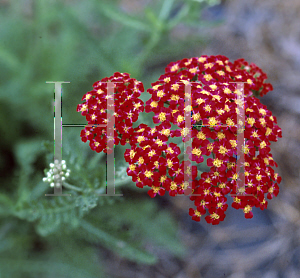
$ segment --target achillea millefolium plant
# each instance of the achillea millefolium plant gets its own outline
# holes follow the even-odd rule
[[[208,223],[217,224],[225,218],[225,212],[228,207],[226,195],[234,195],[232,207],[236,209],[242,209],[246,218],[253,218],[252,207],[258,207],[262,210],[267,209],[268,200],[278,195],[281,178],[272,167],[277,165],[272,156],[270,147],[271,141],[276,141],[283,135],[276,118],[257,97],[265,95],[274,88],[266,82],[267,76],[260,68],[241,59],[231,62],[224,56],[204,56],[171,62],[165,69],[165,73],[147,91],[152,97],[145,103],[138,98],[144,91],[143,83],[130,77],[128,73],[117,73],[93,84],[93,89],[83,96],[84,103],[78,105],[77,110],[85,117],[89,124],[106,124],[110,116],[107,112],[107,81],[116,82],[114,92],[115,116],[114,138],[107,138],[106,127],[86,127],[80,135],[83,142],[90,141],[91,150],[109,153],[106,140],[114,140],[115,145],[130,144],[130,149],[125,149],[124,158],[128,164],[127,175],[131,176],[137,187],[149,186],[148,194],[153,198],[157,195],[164,195],[166,191],[172,196],[182,195],[187,187],[184,178],[184,163],[188,164],[187,172],[192,176],[192,184],[190,200],[194,202],[195,208],[189,208],[189,215],[197,222],[208,212],[205,218]],[[245,185],[242,191],[237,185],[238,175],[236,171],[237,165],[237,129],[238,97],[239,91],[235,82],[244,82],[244,111],[245,115],[244,138],[244,163]],[[169,139],[180,137],[184,143],[188,139],[185,124],[184,109],[191,109],[191,147],[186,150],[190,160],[199,165],[205,161],[210,170],[200,174],[198,168],[187,161],[182,160],[182,144],[169,143]],[[156,126],[152,128],[146,124],[142,123],[134,129],[133,124],[144,110],[147,113],[154,112],[153,121]],[[187,83],[191,84],[191,107],[185,107],[185,87]]]

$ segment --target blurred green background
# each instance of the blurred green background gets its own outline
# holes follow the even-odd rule
[[[0,277],[111,277],[103,259],[109,254],[139,265],[152,265],[158,262],[157,247],[165,250],[175,258],[182,258],[186,250],[178,235],[178,224],[169,210],[164,210],[162,204],[149,198],[146,190],[137,190],[125,173],[123,153],[128,146],[115,148],[117,193],[123,192],[123,197],[96,197],[95,189],[105,190],[105,155],[94,152],[80,138],[81,127],[63,127],[63,158],[71,172],[68,182],[80,188],[80,191],[70,191],[72,197],[45,197],[44,193],[54,193],[47,183],[43,183],[44,171],[53,160],[54,144],[53,140],[54,84],[46,84],[45,81],[71,81],[62,85],[62,118],[64,124],[86,124],[85,118],[75,111],[84,94],[91,89],[94,82],[117,72],[129,72],[132,78],[142,81],[146,90],[163,72],[167,63],[187,57],[206,42],[207,38],[198,32],[190,32],[179,37],[172,31],[179,25],[192,31],[200,24],[208,28],[221,22],[206,23],[201,21],[200,13],[203,8],[217,3],[213,1],[181,1],[177,0],[155,1],[73,1],[26,0],[20,1],[0,1],[0,112],[1,148],[0,165],[1,169],[0,216]],[[141,97],[144,102],[151,96],[145,92]],[[148,125],[153,121],[147,119]]]

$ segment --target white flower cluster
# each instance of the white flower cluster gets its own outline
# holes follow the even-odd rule
[[[71,171],[68,169],[67,169],[65,160],[62,160],[60,164],[58,160],[55,160],[54,163],[50,163],[50,170],[46,173],[47,177],[44,177],[43,180],[45,182],[51,183],[50,184],[51,187],[57,186],[55,187],[59,187],[62,185],[61,182],[62,181],[63,181],[67,178],[65,177],[69,177]]]

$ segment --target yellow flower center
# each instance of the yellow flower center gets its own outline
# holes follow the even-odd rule
[[[130,159],[133,159],[134,155],[135,157],[136,152],[134,150],[130,150]]]
[[[219,219],[221,217],[216,213],[214,212],[211,216],[211,218],[215,219]]]
[[[178,70],[179,68],[178,64],[176,64],[172,66],[171,71],[174,72]]]
[[[160,177],[160,182],[163,183],[167,178],[165,175]]]
[[[230,89],[228,88],[226,88],[222,91],[226,94],[228,94],[232,93]]]
[[[170,168],[174,165],[173,164],[172,160],[168,159],[167,162],[168,168]]]
[[[138,140],[137,138],[138,143],[139,143],[145,140],[145,137],[143,136],[138,136]]]
[[[152,107],[157,107],[158,105],[158,103],[156,101],[152,101],[150,105]]]
[[[157,92],[157,96],[161,98],[162,97],[166,94],[162,91],[164,90],[160,90]]]
[[[177,101],[181,98],[177,95],[172,94],[171,96],[171,100],[176,101]]]
[[[223,154],[223,155],[227,153],[228,150],[224,147],[222,146],[220,146],[219,151],[219,153]]]
[[[210,105],[206,105],[204,108],[205,111],[210,112],[211,110],[211,106]]]
[[[200,105],[205,102],[205,100],[201,98],[198,98],[196,101],[198,105]]]
[[[221,140],[225,138],[225,134],[221,132],[218,132],[217,135],[218,139]]]
[[[252,209],[250,205],[247,205],[244,209],[244,213],[249,213]]]
[[[251,117],[247,119],[247,121],[252,127],[255,122],[255,119]]]
[[[153,191],[154,193],[158,193],[158,192],[160,189],[160,187],[158,187],[152,186]]]
[[[207,75],[204,75],[204,77],[206,81],[210,81],[212,78],[213,77],[209,74],[205,74]]]
[[[226,124],[230,126],[234,126],[234,121],[232,119],[228,118],[227,117]]]
[[[166,113],[162,112],[161,112],[158,117],[161,122],[165,121],[166,119]]]
[[[217,192],[214,192],[214,196],[219,197],[221,196],[221,193]]]
[[[210,126],[214,126],[218,124],[218,121],[214,118],[216,117],[210,117],[209,120],[209,124]]]
[[[172,84],[171,88],[175,91],[177,91],[179,88],[179,84]]]
[[[210,178],[206,178],[205,181],[205,183],[210,183],[211,181],[211,179]]]
[[[162,131],[161,129],[161,133],[166,136],[168,137],[170,134],[170,129],[163,129]]]
[[[88,106],[86,105],[88,104],[83,104],[82,108],[81,106],[81,111],[86,111]]]
[[[220,188],[225,188],[226,186],[226,184],[225,183],[221,183],[217,186]]]
[[[259,120],[262,126],[265,127],[266,126],[266,122],[264,118],[260,118]]]
[[[201,155],[202,151],[198,148],[194,148],[192,151],[192,154],[197,155],[199,157]]]
[[[195,210],[194,213],[197,217],[201,217],[201,213],[197,210]]]
[[[133,171],[136,169],[136,165],[132,164],[130,166],[129,164],[129,168],[132,172]]]
[[[209,143],[207,146],[207,148],[211,153],[213,149],[213,143]]]
[[[196,73],[197,72],[197,68],[193,68],[189,70],[191,73]]]
[[[208,195],[210,191],[208,190],[210,189],[205,189],[204,192],[205,195]]]
[[[262,150],[265,146],[266,148],[266,144],[265,141],[262,141],[260,144],[260,147]]]
[[[197,138],[200,140],[205,140],[206,138],[205,134],[201,131],[199,133],[198,131]]]
[[[174,150],[170,147],[168,147],[166,151],[171,154],[175,153],[174,152]]]
[[[184,119],[185,118],[181,115],[178,115],[177,120],[177,122],[181,123]]]
[[[194,119],[197,123],[200,119],[200,114],[198,113],[192,115],[193,121]]]
[[[259,111],[259,113],[263,115],[264,117],[266,114],[266,110],[262,108],[260,108]]]
[[[220,167],[221,166],[223,161],[216,158],[215,160],[214,158],[213,165],[216,167]]]
[[[145,175],[148,179],[149,177],[150,179],[153,174],[151,171],[147,170],[145,171]]]
[[[140,166],[141,165],[145,162],[144,161],[143,157],[139,157],[139,158],[138,162]]]
[[[225,113],[226,112],[222,109],[218,109],[216,110],[219,115],[221,115]]]
[[[173,180],[171,183],[170,189],[173,190],[177,189],[177,186],[175,182]]]
[[[183,128],[181,131],[181,136],[183,137],[187,136],[188,132],[189,134],[189,129],[187,128]]]
[[[258,133],[255,131],[253,131],[252,134],[253,137],[257,138],[258,137]]]
[[[161,147],[163,145],[163,141],[162,141],[159,139],[158,139],[154,142]]]
[[[214,84],[208,86],[213,90],[216,90],[218,87]]]
[[[272,128],[271,130],[268,126],[265,134],[267,136],[269,136],[272,132]]]
[[[235,197],[234,200],[234,202],[238,203],[242,202],[240,201],[242,200],[237,197]]]
[[[155,153],[155,150],[151,150],[148,154],[149,157],[153,157],[151,156],[155,155],[156,151]]]

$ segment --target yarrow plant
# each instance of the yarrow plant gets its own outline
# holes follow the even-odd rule
[[[268,200],[279,194],[279,185],[281,177],[273,170],[273,166],[279,167],[271,155],[270,141],[276,141],[283,135],[277,124],[277,119],[257,97],[264,95],[273,89],[272,85],[265,82],[267,75],[254,64],[249,64],[242,58],[232,63],[226,56],[204,56],[171,62],[165,69],[165,73],[147,91],[152,96],[145,104],[145,113],[154,112],[153,122],[158,125],[152,128],[144,123],[132,129],[132,122],[137,120],[140,112],[144,111],[144,103],[138,98],[144,89],[142,83],[129,78],[129,74],[116,73],[111,77],[101,81],[119,81],[115,87],[116,124],[114,141],[116,145],[129,143],[131,147],[125,151],[124,157],[129,166],[126,171],[138,187],[150,186],[148,193],[151,197],[161,196],[168,192],[170,196],[182,195],[188,187],[191,191],[190,199],[196,207],[188,210],[193,220],[198,221],[207,213],[206,221],[214,225],[224,220],[227,207],[227,195],[234,196],[232,207],[236,209],[242,209],[246,218],[253,218],[252,207],[258,207],[262,210],[268,207]],[[87,118],[89,124],[101,124],[106,122],[105,84],[96,82],[93,91],[87,93],[83,98],[87,102],[78,106],[77,110]],[[239,176],[236,170],[241,161],[237,159],[237,137],[238,129],[237,116],[240,112],[238,108],[240,104],[237,96],[242,93],[237,89],[237,82],[244,82],[244,106],[245,120],[243,153],[244,151],[245,187],[239,188],[237,184]],[[98,152],[105,150],[106,137],[100,137],[105,128],[85,128],[81,133],[82,141],[90,140],[90,147]],[[180,160],[182,153],[181,146],[167,141],[177,137],[181,137],[183,142],[192,139],[191,146],[186,149],[190,161]],[[191,138],[187,136],[184,112],[191,112]],[[201,173],[199,179],[197,166],[192,166],[190,160],[198,165],[206,161],[210,171]],[[191,105],[185,107],[185,84],[191,84]],[[192,178],[191,185],[184,180],[184,165],[187,165],[187,172]],[[171,131],[172,125],[177,128]]]

